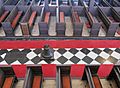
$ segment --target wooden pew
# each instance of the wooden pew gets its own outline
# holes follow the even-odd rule
[[[15,29],[15,26],[16,28],[18,21],[19,23],[19,19],[21,18],[23,12],[21,11],[19,11],[14,19],[12,23],[12,28]]]
[[[99,78],[96,76],[92,76],[93,81],[95,86],[95,88],[102,88]]]
[[[64,12],[60,12],[60,22],[63,23],[64,23],[64,17],[65,19],[64,15]]]
[[[31,27],[32,27],[33,24],[35,20],[35,18],[37,14],[37,12],[35,11],[33,11],[28,22],[30,28]]]
[[[61,88],[71,88],[70,85],[70,79],[69,75],[63,75],[62,78],[62,85],[63,87]]]
[[[11,88],[13,80],[14,80],[14,77],[6,77],[2,88]]]
[[[32,88],[40,88],[41,84],[41,76],[34,76],[33,81],[33,83]]]
[[[50,16],[50,12],[46,12],[44,21],[45,23],[49,23]]]
[[[9,13],[9,11],[5,11],[0,18],[0,23],[3,22],[8,15]]]

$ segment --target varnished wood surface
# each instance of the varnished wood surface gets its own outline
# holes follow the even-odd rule
[[[22,11],[19,11],[15,18],[14,19],[12,23],[12,28],[14,29],[16,26],[18,22],[22,15]]]
[[[62,78],[62,85],[63,87],[61,88],[71,88],[70,85],[70,79],[69,75],[63,75]]]
[[[61,23],[65,22],[64,12],[60,12],[60,21]]]
[[[8,15],[9,13],[9,11],[5,11],[0,18],[0,23],[3,22]]]
[[[49,23],[50,13],[51,12],[46,12],[44,21],[45,23]]]
[[[33,83],[32,88],[40,88],[40,87],[41,83],[40,85],[41,81],[41,76],[34,76],[33,81]]]
[[[97,76],[93,76],[92,78],[95,86],[95,88],[102,88],[99,78]]]
[[[6,77],[2,88],[11,88],[13,80],[14,80],[14,77],[7,77],[7,79]]]
[[[37,12],[35,11],[33,11],[28,22],[30,28],[31,27],[32,27],[33,24],[36,16],[37,14]]]

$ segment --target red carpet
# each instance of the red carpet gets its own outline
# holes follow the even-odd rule
[[[6,41],[2,40],[4,41],[0,41],[0,49],[4,49],[13,48],[15,49],[20,48],[42,48],[45,44],[49,44],[51,47],[56,48],[120,48],[120,40],[32,40],[24,41],[26,40],[11,41]]]
[[[16,76],[19,78],[24,78],[27,70],[26,65],[12,65],[14,71]]]

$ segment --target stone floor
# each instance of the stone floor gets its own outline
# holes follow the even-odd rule
[[[0,52],[0,64],[49,64],[47,63],[56,64],[117,64],[119,62],[120,58],[120,48],[61,48],[57,49],[59,48],[54,48],[54,61],[50,61],[52,62],[45,60],[43,60],[40,58],[41,56],[42,49],[1,49]]]

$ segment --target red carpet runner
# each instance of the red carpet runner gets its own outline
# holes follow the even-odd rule
[[[6,41],[2,40],[4,41],[0,41],[0,49],[6,49],[11,48],[15,49],[22,48],[42,48],[45,44],[49,44],[51,47],[56,48],[119,48],[120,46],[120,40],[36,40],[30,41],[32,40],[24,41],[26,40],[11,41]]]

